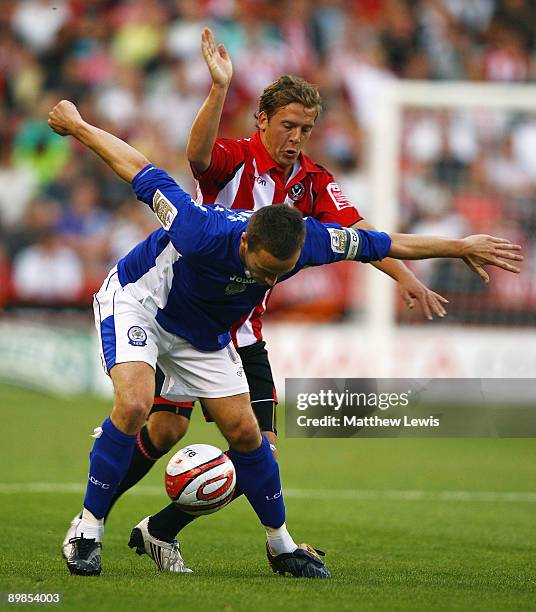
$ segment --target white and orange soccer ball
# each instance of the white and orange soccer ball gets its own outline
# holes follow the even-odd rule
[[[167,464],[165,475],[165,482],[166,490],[170,498],[181,510],[194,515],[209,514],[217,511],[231,501],[236,483],[236,473],[232,462],[219,448],[205,444],[192,444],[176,452]]]

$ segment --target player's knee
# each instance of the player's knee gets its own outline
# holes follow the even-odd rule
[[[151,441],[159,450],[166,451],[170,449],[180,440],[184,437],[188,428],[189,420],[182,416],[171,413],[161,412],[157,412],[150,416],[147,424]]]
[[[115,399],[114,412],[121,417],[121,419],[133,425],[138,426],[141,428],[152,405],[152,398],[141,395],[138,396],[134,394],[129,393],[127,394],[118,394]]]
[[[231,447],[239,451],[246,452],[253,450],[259,446],[259,442],[261,438],[260,430],[257,422],[255,418],[242,418],[228,433],[227,438]]]

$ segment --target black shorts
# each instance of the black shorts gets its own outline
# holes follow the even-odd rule
[[[237,349],[242,361],[250,390],[251,404],[260,426],[261,431],[270,431],[277,434],[276,423],[276,412],[277,398],[270,364],[264,341],[259,341],[255,344]],[[190,419],[193,403],[181,403],[171,402],[160,397],[164,376],[157,366],[155,400],[150,414],[161,411],[172,412]],[[212,420],[204,410],[206,421]]]

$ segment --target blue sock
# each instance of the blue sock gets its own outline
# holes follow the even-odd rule
[[[229,455],[235,467],[237,479],[237,485],[241,488],[263,525],[275,528],[281,527],[285,521],[285,508],[282,491],[278,464],[273,455],[267,438],[264,436],[259,448],[251,452],[243,453],[231,449]]]
[[[128,471],[136,441],[136,435],[125,434],[115,427],[108,417],[102,425],[102,434],[95,442],[90,455],[90,466],[84,506],[97,518],[104,518],[118,485]]]

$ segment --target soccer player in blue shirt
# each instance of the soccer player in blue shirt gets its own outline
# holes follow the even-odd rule
[[[314,549],[296,545],[285,525],[285,510],[278,467],[266,438],[262,436],[250,404],[247,384],[238,354],[232,346],[229,327],[256,304],[266,288],[293,276],[303,267],[332,263],[346,259],[369,262],[389,256],[401,259],[436,257],[462,257],[483,277],[488,278],[481,266],[489,264],[517,273],[519,268],[508,261],[521,262],[520,247],[502,239],[479,235],[457,240],[357,230],[319,222],[285,206],[269,206],[254,213],[196,204],[167,173],[152,166],[142,154],[116,137],[84,121],[73,103],[63,100],[49,113],[49,124],[59,135],[71,135],[102,158],[121,179],[131,182],[137,197],[151,207],[162,226],[125,256],[110,273],[94,300],[96,328],[100,337],[103,366],[114,384],[114,405],[110,416],[95,431],[82,519],[77,528],[67,563],[71,574],[98,575],[101,571],[101,544],[104,518],[116,488],[127,471],[137,435],[153,403],[156,362],[165,374],[163,395],[174,402],[200,398],[230,445],[230,457],[236,469],[238,483],[266,530],[268,557],[273,568],[302,577],[328,578],[329,572]],[[177,545],[157,541],[162,570],[186,571]]]

